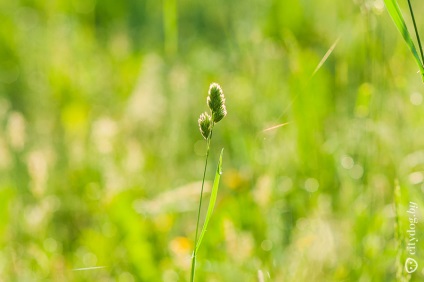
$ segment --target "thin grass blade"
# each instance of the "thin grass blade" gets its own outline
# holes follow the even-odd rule
[[[222,148],[219,160],[212,189],[209,203],[207,213],[205,219],[205,220],[199,239],[195,248],[195,252],[197,252],[204,236],[210,219],[214,208],[217,196],[220,178],[222,173],[222,164],[223,150]]]
[[[322,66],[331,54],[337,45],[340,39],[340,37],[336,39],[336,40],[329,49],[319,63],[312,74],[311,77],[313,77],[316,73]]]
[[[396,0],[384,0],[387,9],[389,13],[397,28],[401,34],[413,55],[419,67],[423,80],[424,82],[424,69],[423,64],[421,61],[414,43],[405,23],[405,22],[400,9]]]

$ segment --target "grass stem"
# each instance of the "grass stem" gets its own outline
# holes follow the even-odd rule
[[[210,111],[210,115],[206,112],[200,114],[198,121],[200,131],[207,143],[207,148],[205,164],[203,175],[197,218],[195,235],[194,248],[192,255],[192,259],[190,281],[194,282],[197,252],[206,230],[215,205],[217,193],[219,185],[219,180],[222,173],[221,169],[222,167],[222,160],[223,148],[221,151],[219,162],[214,181],[212,186],[211,195],[205,219],[203,225],[201,233],[199,238],[199,229],[200,217],[202,206],[203,194],[205,178],[207,167],[211,141],[213,132],[214,124],[218,122],[226,116],[227,112],[225,104],[225,96],[220,86],[216,83],[212,83],[209,88],[208,95],[206,100]]]
[[[416,23],[413,11],[412,6],[410,2],[410,0],[408,0],[408,4],[412,19],[414,27],[415,32],[417,39],[420,51],[421,57],[421,62],[423,66],[424,64],[424,56],[422,47],[418,31],[416,24]]]
[[[199,204],[197,217],[196,230],[195,235],[194,248],[192,256],[191,273],[190,278],[190,282],[194,282],[195,269],[197,250],[196,245],[197,247],[198,233],[200,218],[201,208],[202,206],[203,194],[205,178],[207,168],[209,152],[210,152],[210,145],[212,136],[213,126],[213,122],[212,124],[212,128],[209,136],[207,139],[207,148],[206,157],[203,175],[201,190]]]

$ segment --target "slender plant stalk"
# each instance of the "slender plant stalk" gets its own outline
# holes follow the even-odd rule
[[[396,253],[396,269],[397,267],[396,275],[397,281],[403,281],[403,266],[401,261],[402,257],[402,252],[403,248],[402,244],[403,240],[400,225],[400,219],[399,214],[401,197],[400,192],[400,188],[399,181],[395,178],[394,200],[395,219],[394,226],[394,231],[396,247],[397,252]]]
[[[393,21],[395,25],[401,34],[405,42],[409,48],[419,68],[423,82],[424,82],[424,67],[422,59],[423,59],[420,40],[418,39],[419,46],[421,53],[421,58],[409,32],[399,6],[396,0],[384,0],[387,10]],[[412,16],[413,18],[414,25],[417,38],[419,37],[415,22],[415,18]],[[414,15],[412,11],[412,7],[410,4],[410,9],[411,15]]]
[[[415,32],[417,39],[421,56],[422,62],[423,65],[424,63],[424,56],[420,39],[414,15],[411,3],[410,4],[410,0],[408,0],[408,4],[409,8],[413,23]]]
[[[199,204],[197,218],[196,229],[194,245],[195,246],[193,252],[192,256],[191,275],[190,281],[193,282],[194,280],[195,266],[196,262],[197,248],[196,249],[198,237],[198,233],[202,203],[204,186],[206,171],[207,170],[208,158],[210,150],[210,146],[212,133],[212,128],[211,131],[210,135],[207,140],[207,148],[206,157],[203,175],[202,184],[201,188]]]
[[[205,164],[203,174],[197,218],[195,235],[194,248],[192,255],[190,281],[194,282],[196,263],[196,258],[199,247],[207,228],[208,223],[211,217],[214,206],[216,201],[216,197],[218,189],[221,172],[223,150],[221,150],[218,166],[211,192],[211,197],[209,201],[209,205],[203,225],[201,233],[199,238],[199,231],[200,217],[202,206],[204,185],[207,167],[213,128],[215,124],[225,117],[227,113],[225,103],[225,98],[221,88],[217,83],[212,83],[210,86],[207,99],[207,104],[210,110],[210,115],[206,112],[201,114],[198,120],[199,129],[207,144],[207,148]]]
[[[404,270],[404,266],[402,260],[404,255],[405,245],[405,239],[401,231],[401,222],[400,218],[401,202],[401,188],[398,179],[395,179],[394,200],[395,220],[394,225],[394,229],[396,253],[396,280],[399,282],[408,282],[411,278],[410,274],[406,273]]]

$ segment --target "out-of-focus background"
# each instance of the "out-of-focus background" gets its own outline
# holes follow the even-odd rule
[[[198,199],[206,149],[197,124],[198,114],[207,110],[206,97],[210,82],[220,82],[227,100],[228,116],[215,126],[206,184],[210,188],[220,149],[224,148],[223,174],[215,210],[198,256],[196,279],[200,281],[392,281],[407,257],[406,241],[395,239],[394,182],[399,179],[401,190],[399,235],[408,240],[409,201],[417,203],[419,210],[424,210],[424,87],[414,60],[388,15],[382,0],[316,1],[247,0],[243,1],[145,0],[132,1],[90,0],[54,1],[0,1],[0,281],[188,281]],[[419,241],[414,259],[420,264],[411,280],[423,281],[424,227],[420,217],[416,228]],[[419,27],[424,33],[424,6],[414,3]],[[313,75],[315,68],[334,43],[334,50],[319,70]],[[265,130],[284,122],[286,126]],[[407,17],[406,3],[400,4]]]

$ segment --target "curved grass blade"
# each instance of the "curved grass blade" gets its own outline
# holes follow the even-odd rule
[[[200,236],[198,240],[195,249],[196,254],[207,229],[208,224],[210,219],[211,218],[214,207],[216,201],[219,184],[220,179],[222,172],[222,162],[223,150],[222,148],[219,160],[212,189],[209,203],[207,212]]]
[[[397,0],[384,0],[387,9],[389,13],[397,28],[401,34],[413,55],[419,67],[422,78],[424,82],[424,69],[423,64],[420,59],[417,50],[409,32],[406,25],[400,9],[396,1]]]

